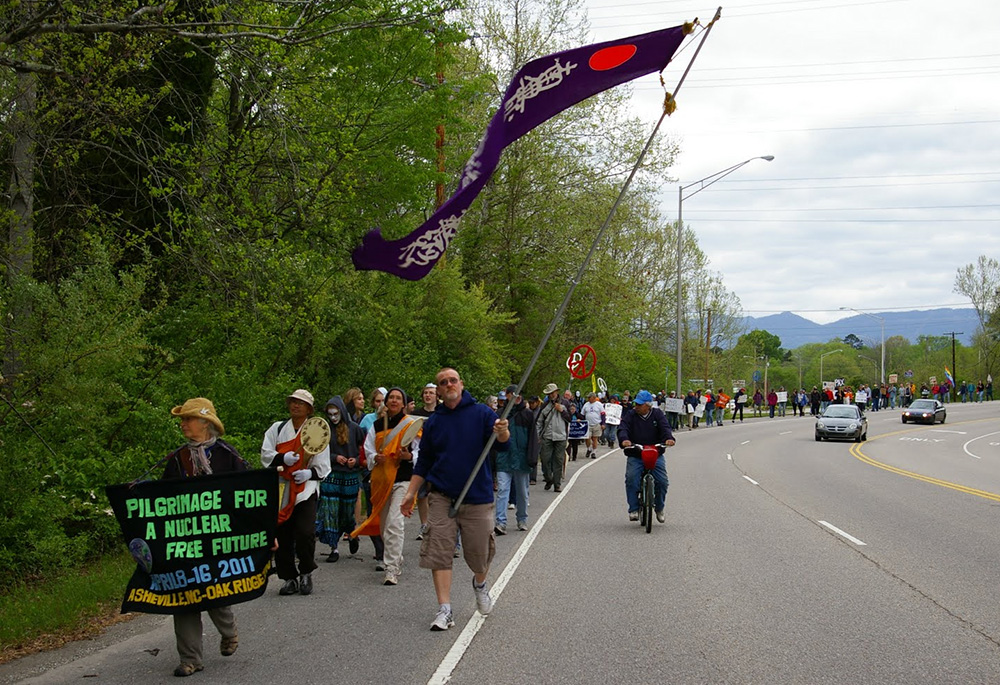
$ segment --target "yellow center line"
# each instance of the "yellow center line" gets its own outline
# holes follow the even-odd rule
[[[979,497],[1000,502],[1000,494],[980,490],[895,467],[878,461],[863,453],[861,449],[862,443],[854,443],[850,449],[850,453],[856,458],[869,465],[900,475]],[[905,429],[892,432],[872,438],[869,442],[880,439],[891,437],[905,433],[909,433],[914,431]],[[966,421],[951,425],[960,425],[996,419],[982,419]]]

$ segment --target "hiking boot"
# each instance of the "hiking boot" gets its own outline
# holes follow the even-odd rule
[[[299,593],[299,585],[297,579],[293,578],[285,581],[285,582],[279,591],[279,595],[291,595]]]
[[[493,601],[489,592],[489,587],[487,583],[484,583],[481,587],[476,585],[474,578],[473,580],[473,585],[474,593],[476,598],[477,608],[482,615],[488,615],[493,607]]]
[[[197,672],[203,670],[203,666],[201,665],[182,663],[175,668],[173,675],[179,677],[184,677],[192,675]]]
[[[430,630],[435,631],[443,631],[447,630],[454,625],[453,615],[450,609],[440,608],[434,620],[431,625]]]
[[[230,638],[222,637],[220,644],[220,652],[222,656],[232,656],[237,650],[239,642],[238,635],[235,635]]]

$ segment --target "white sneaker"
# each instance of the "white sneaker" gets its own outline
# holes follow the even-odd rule
[[[636,510],[636,512],[629,512],[628,516],[629,520],[634,522],[639,520],[639,514]]]
[[[386,571],[383,583],[383,585],[390,585],[394,586],[398,584],[398,575],[390,571]]]
[[[656,518],[659,523],[665,523],[665,515],[664,511],[661,510],[656,512]]]
[[[481,588],[477,586],[473,578],[473,585],[474,593],[476,598],[477,608],[482,615],[488,615],[491,611],[493,607],[493,601],[489,593],[489,588],[488,584],[484,584]]]
[[[454,626],[453,615],[451,611],[443,608],[440,608],[434,620],[431,625],[430,630],[435,631],[445,631]]]
[[[509,509],[507,510],[514,510],[516,509],[516,505],[512,503],[509,503],[507,508]]]

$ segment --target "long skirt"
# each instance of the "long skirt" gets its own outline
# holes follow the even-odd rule
[[[360,475],[359,471],[347,472],[334,471],[320,483],[320,496],[316,522],[316,533],[319,541],[335,548],[342,533],[354,530],[356,526],[354,513],[360,485]]]

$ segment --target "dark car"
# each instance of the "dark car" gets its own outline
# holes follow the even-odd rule
[[[902,423],[910,422],[934,424],[939,422],[943,424],[946,419],[946,410],[942,402],[934,399],[919,399],[912,402],[901,414]]]
[[[868,422],[863,412],[854,404],[831,404],[816,421],[815,428],[815,440],[819,442],[823,439],[838,438],[852,439],[859,442],[867,439]]]

